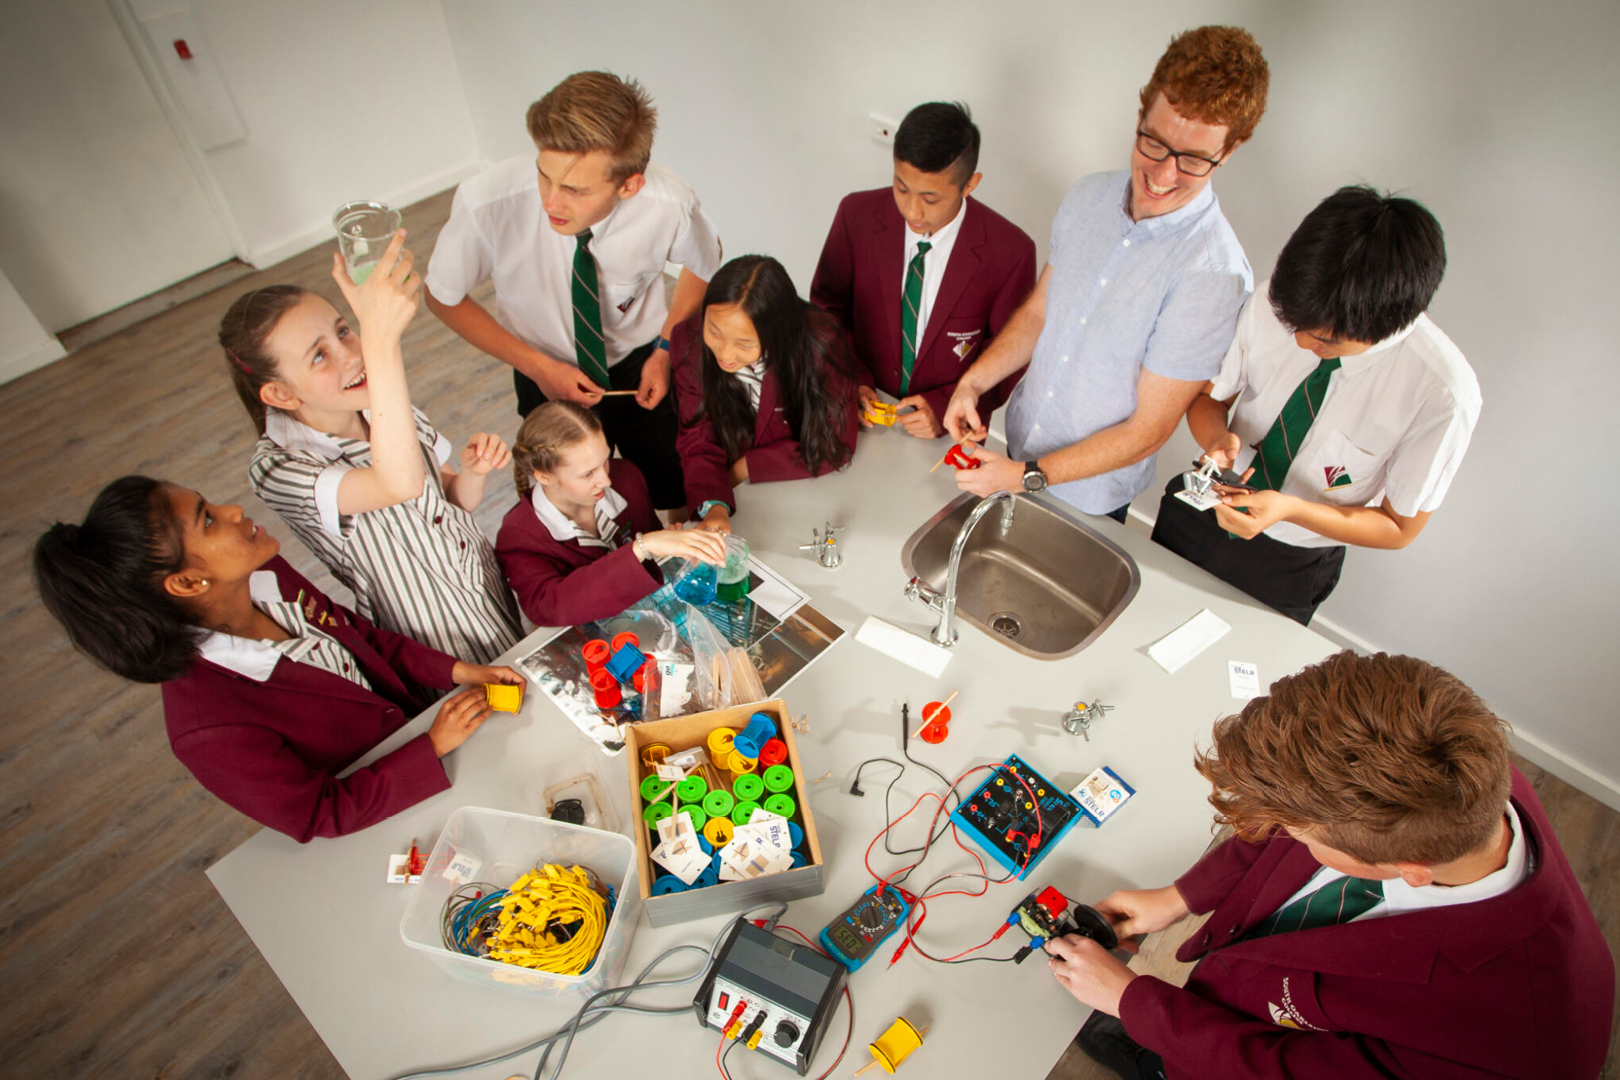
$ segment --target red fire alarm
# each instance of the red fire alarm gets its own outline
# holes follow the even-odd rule
[[[193,59],[193,55],[187,43],[184,39],[174,39],[173,45],[179,58],[183,60],[189,60]]]

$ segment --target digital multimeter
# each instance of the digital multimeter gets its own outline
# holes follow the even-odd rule
[[[866,892],[850,907],[820,932],[820,941],[830,954],[853,973],[874,955],[878,947],[900,927],[908,915],[909,905],[894,886],[875,886]]]

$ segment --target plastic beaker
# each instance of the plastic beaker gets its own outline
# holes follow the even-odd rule
[[[339,239],[340,249],[351,279],[357,284],[363,283],[381,258],[393,236],[401,228],[402,218],[400,212],[383,204],[370,201],[355,201],[343,205],[333,213],[332,223]]]
[[[714,565],[689,558],[676,573],[672,582],[672,588],[676,596],[686,602],[698,607],[706,606],[715,600],[717,587],[717,569]]]
[[[748,563],[750,550],[747,540],[733,534],[726,536],[726,562],[717,570],[717,598],[723,602],[735,603],[747,596],[751,588],[750,571]]]

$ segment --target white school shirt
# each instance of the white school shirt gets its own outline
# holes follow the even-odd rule
[[[919,340],[926,331],[934,302],[939,291],[952,250],[966,212],[968,200],[964,198],[956,216],[932,235],[926,236],[915,233],[907,226],[903,227],[905,237],[903,254],[901,291],[903,296],[910,265],[917,252],[918,243],[927,242],[932,246],[925,256],[922,290],[917,321]]]
[[[199,644],[200,655],[205,659],[261,683],[269,678],[281,657],[311,665],[340,676],[367,690],[373,689],[348,649],[318,627],[307,622],[299,603],[282,598],[278,579],[272,571],[256,571],[249,578],[250,600],[292,637],[282,642],[245,638],[221,632],[210,632]]]
[[[552,537],[560,542],[575,540],[582,546],[591,546],[613,549],[620,545],[615,542],[619,528],[616,518],[627,508],[627,501],[610,486],[593,506],[597,535],[588,534],[549,500],[538,484],[531,489],[531,504],[540,522],[545,526]]]
[[[526,154],[502,162],[462,183],[454,196],[450,217],[437,238],[424,282],[435,299],[446,305],[458,304],[482,280],[492,277],[497,293],[496,319],[517,337],[555,359],[576,365],[572,285],[577,239],[553,231],[541,201],[535,156]],[[721,245],[692,188],[672,171],[650,163],[642,190],[617,204],[607,218],[593,226],[588,247],[597,262],[603,333],[609,367],[661,335],[668,311],[662,276],[666,262],[679,264],[706,282],[721,265]]]
[[[413,409],[426,475],[421,496],[355,516],[338,514],[337,489],[347,470],[372,466],[370,441],[335,437],[313,429],[280,410],[268,409],[265,434],[256,444],[248,478],[255,492],[354,595],[356,612],[377,624],[461,660],[487,664],[521,637],[516,601],[502,575],[492,547],[471,514],[447,499],[440,471],[452,448],[419,410]]]
[[[748,397],[753,414],[757,417],[762,395],[762,382],[765,371],[764,359],[762,358],[729,374],[741,383]]]
[[[1358,921],[1485,900],[1507,893],[1524,881],[1535,867],[1516,809],[1508,802],[1506,813],[1512,836],[1506,863],[1502,868],[1474,882],[1453,886],[1434,884],[1415,888],[1399,878],[1382,881],[1384,900],[1350,921]],[[1276,908],[1280,911],[1293,902],[1346,875],[1323,866],[1299,890]]]
[[[1379,506],[1387,495],[1395,512],[1406,517],[1438,508],[1464,456],[1480,412],[1481,396],[1476,377],[1457,346],[1424,314],[1410,326],[1357,356],[1346,356],[1331,377],[1322,406],[1300,446],[1280,490],[1308,501],[1346,507]],[[1270,307],[1268,282],[1260,284],[1239,315],[1237,331],[1209,393],[1218,401],[1234,397],[1228,426],[1244,443],[1235,467],[1239,474],[1253,464],[1257,449],[1291,395],[1321,362],[1313,352],[1300,348]],[[1277,522],[1264,535],[1301,547],[1337,546],[1341,543],[1290,522]]]

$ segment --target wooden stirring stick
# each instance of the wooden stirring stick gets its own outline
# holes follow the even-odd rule
[[[958,694],[960,690],[955,690],[947,698],[932,710],[931,714],[925,715],[917,730],[913,735],[917,734],[924,728],[950,704]]]

